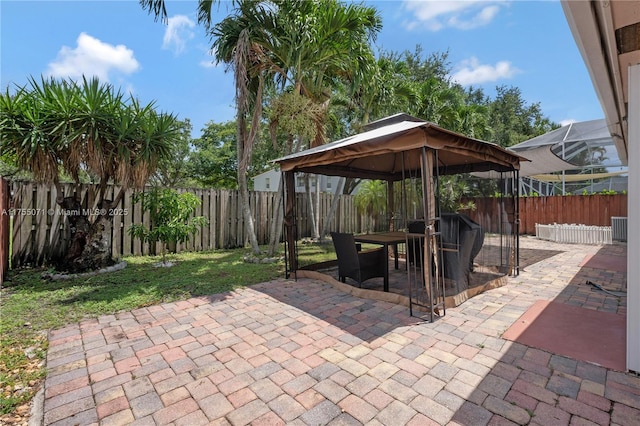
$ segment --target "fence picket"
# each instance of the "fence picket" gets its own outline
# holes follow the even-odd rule
[[[35,226],[35,243],[37,247],[42,247],[45,249],[37,252],[36,254],[36,263],[41,264],[44,260],[45,250],[47,249],[48,235],[50,231],[50,222],[44,210],[46,210],[49,204],[48,199],[50,192],[47,187],[41,184],[36,186],[36,196],[35,205],[39,206],[43,206],[43,211],[36,210],[36,214],[44,226]]]
[[[28,216],[21,213],[33,208],[33,185],[29,184],[20,190],[20,207],[16,206],[18,212],[15,217],[18,219],[14,223],[14,229],[17,229],[18,243],[19,244],[18,257],[15,264],[20,265],[24,263],[28,263],[32,254],[32,245],[31,240],[32,232],[32,216]],[[16,246],[14,240],[14,249]]]

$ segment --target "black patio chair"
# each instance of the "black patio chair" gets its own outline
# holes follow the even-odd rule
[[[353,234],[332,232],[331,234],[337,257],[338,263],[338,274],[341,282],[346,282],[346,277],[353,278],[361,288],[363,282],[374,277],[385,277],[385,266],[384,262],[389,262],[385,259],[383,249],[378,249],[362,252],[358,252]]]
[[[442,243],[442,252],[440,258],[440,264],[445,277],[456,282],[457,290],[461,291],[468,288],[470,274],[473,270],[473,261],[482,247],[484,239],[484,232],[481,226],[462,214],[445,214],[441,216],[439,227]],[[413,237],[407,244],[407,261],[409,265],[414,264],[418,267],[422,267],[423,259],[423,247],[424,239],[420,237]],[[408,230],[410,234],[423,234],[425,229],[424,221],[417,221],[408,223]]]

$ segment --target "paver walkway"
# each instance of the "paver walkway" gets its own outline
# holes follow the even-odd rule
[[[500,335],[537,300],[552,300],[625,314],[624,301],[613,302],[584,284],[585,277],[607,286],[623,278],[616,271],[588,270],[579,266],[585,256],[596,253],[600,247],[558,244],[523,240],[523,246],[560,250],[560,254],[528,267],[505,286],[474,297],[431,324],[409,317],[407,307],[348,296],[327,284],[306,280],[276,280],[225,294],[154,306],[83,322],[50,332],[44,399],[44,425],[130,424],[139,425],[165,424],[300,425],[348,424],[391,425],[455,424],[459,425],[514,424],[571,425],[640,424],[640,378],[503,340]]]

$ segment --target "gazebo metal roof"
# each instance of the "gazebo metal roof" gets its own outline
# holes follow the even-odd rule
[[[478,140],[447,130],[429,122],[421,121],[397,121],[399,117],[405,119],[406,115],[396,115],[376,122],[379,126],[365,132],[277,159],[282,171],[306,172],[334,176],[354,177],[392,181],[400,180],[407,175],[419,176],[421,167],[421,150],[424,148],[436,150],[438,173],[442,175],[493,170],[503,172],[518,170],[521,162],[527,159],[498,145]],[[385,120],[392,123],[384,125]]]

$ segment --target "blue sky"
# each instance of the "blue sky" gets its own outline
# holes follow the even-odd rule
[[[143,11],[136,0],[108,1],[21,1],[1,0],[0,5],[0,82],[3,91],[15,84],[24,85],[29,76],[46,75],[77,78],[83,74],[97,76],[146,102],[155,100],[159,109],[177,114],[181,119],[189,118],[193,125],[193,136],[198,137],[207,121],[223,122],[234,118],[232,75],[221,65],[215,65],[209,53],[210,42],[196,22],[194,1],[168,1],[169,25],[157,22]],[[544,114],[560,124],[602,118],[603,114],[585,67],[570,32],[559,1],[396,1],[367,1],[379,10],[383,20],[383,28],[376,41],[377,47],[389,51],[414,50],[419,43],[425,54],[448,51],[452,72],[451,77],[465,86],[482,87],[487,95],[494,96],[496,85],[519,86],[527,103],[540,103]],[[225,17],[231,2],[221,2],[216,17]]]

